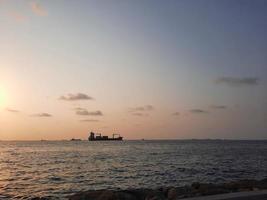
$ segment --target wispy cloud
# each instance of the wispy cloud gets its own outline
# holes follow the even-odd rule
[[[16,113],[21,112],[19,110],[8,108],[6,108],[6,111],[14,113]]]
[[[255,77],[245,77],[241,78],[233,77],[219,77],[216,81],[215,79],[215,83],[220,84],[225,84],[229,86],[247,86],[258,85],[259,83],[259,78]]]
[[[20,22],[25,22],[27,19],[27,17],[16,11],[12,11],[10,12],[9,13],[9,14],[15,21]]]
[[[136,113],[132,113],[133,116],[144,117],[150,116],[146,113],[138,112],[134,112]]]
[[[34,1],[30,3],[31,8],[33,12],[37,15],[41,16],[45,16],[47,15],[47,11],[45,10],[41,4],[35,1]]]
[[[212,109],[227,109],[227,106],[221,105],[214,105],[210,106]]]
[[[150,115],[147,113],[152,111],[155,110],[154,106],[150,105],[143,105],[145,106],[141,106],[130,108],[129,111],[131,114],[132,115],[134,116],[145,117]]]
[[[82,110],[87,110],[85,108],[77,107],[73,109],[77,111]]]
[[[35,114],[31,115],[31,116],[36,117],[52,117],[52,115],[48,113],[39,113]]]
[[[65,95],[59,97],[60,100],[71,101],[86,100],[93,100],[93,99],[92,97],[87,95],[87,94],[82,93],[70,94],[72,93]]]
[[[76,112],[77,115],[92,116],[103,116],[103,114],[100,110],[94,111],[88,111],[87,109],[83,108],[75,108]]]
[[[175,112],[171,114],[174,116],[180,116],[180,112]]]
[[[191,109],[190,112],[196,114],[204,114],[208,113],[208,111],[200,109]]]
[[[151,105],[147,105],[143,106],[140,106],[132,108],[131,107],[129,111],[131,112],[135,112],[139,111],[137,112],[149,111],[153,111],[155,108]]]
[[[81,120],[78,121],[82,122],[99,122],[99,120],[93,119],[85,119]]]

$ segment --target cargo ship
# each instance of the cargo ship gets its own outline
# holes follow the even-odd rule
[[[101,133],[98,133],[90,132],[90,136],[88,138],[89,141],[112,141],[116,140],[114,141],[119,141],[123,140],[123,136],[122,138],[119,134],[113,134],[112,138],[110,138],[107,136],[102,136]]]

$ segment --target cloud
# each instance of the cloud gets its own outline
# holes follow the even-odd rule
[[[132,108],[129,109],[129,112],[149,112],[155,110],[155,108],[151,105],[146,105],[144,106],[140,106]]]
[[[174,116],[179,116],[181,114],[179,112],[175,112],[171,114]]]
[[[52,117],[52,115],[47,113],[39,113],[35,114],[31,115],[31,116],[36,117]]]
[[[91,119],[85,119],[81,120],[78,121],[82,122],[99,122],[99,120]]]
[[[136,113],[132,113],[133,116],[144,117],[150,116],[146,113],[142,113],[138,112]]]
[[[142,106],[131,108],[130,107],[130,112],[134,112],[139,111],[140,112],[147,111],[151,111],[155,109],[152,105],[144,105],[146,106]]]
[[[213,105],[209,107],[212,107],[210,108],[217,109],[227,109],[227,106],[221,105]]]
[[[77,116],[78,115],[93,116],[103,116],[103,114],[100,110],[94,111],[90,111],[90,113],[87,109],[83,108],[75,108]]]
[[[86,94],[82,93],[78,93],[76,94],[68,94],[64,96],[64,95],[59,97],[60,100],[71,101],[86,100],[92,100],[94,99]]]
[[[220,84],[225,84],[229,86],[247,86],[258,85],[259,83],[259,78],[255,77],[246,77],[242,78],[230,77],[219,77],[216,81],[215,79],[215,83]]]
[[[133,116],[145,117],[150,115],[147,113],[150,112],[156,109],[151,105],[143,105],[145,106],[141,106],[130,108],[129,111]]]
[[[86,109],[81,107],[78,107],[74,108],[74,110],[86,110]]]
[[[27,17],[16,11],[11,11],[13,12],[9,12],[9,14],[15,21],[20,22],[25,22],[27,19]]]
[[[14,113],[16,113],[21,112],[19,110],[8,108],[6,108],[6,111]]]
[[[47,15],[47,11],[40,5],[41,4],[35,1],[33,2],[31,2],[30,5],[33,12],[37,15],[41,16],[45,16]]]
[[[196,114],[205,114],[209,112],[201,109],[191,109],[190,112]]]

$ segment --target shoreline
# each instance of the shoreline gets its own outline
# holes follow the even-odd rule
[[[203,197],[213,195],[235,193],[240,192],[261,191],[267,189],[267,178],[260,180],[243,180],[228,182],[220,184],[204,183],[195,182],[190,185],[179,187],[160,187],[156,189],[141,188],[137,189],[115,190],[90,190],[82,192],[77,193],[68,197],[69,200],[173,200],[190,198],[199,197]]]

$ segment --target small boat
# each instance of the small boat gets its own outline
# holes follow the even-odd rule
[[[90,136],[88,138],[89,141],[121,141],[123,140],[123,136],[122,138],[119,134],[113,134],[112,138],[110,138],[107,136],[102,136],[101,133],[98,133],[90,132]]]
[[[77,139],[73,138],[69,141],[81,141],[81,139]]]

